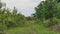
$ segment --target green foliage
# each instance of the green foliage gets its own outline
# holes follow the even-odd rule
[[[11,11],[8,7],[6,10],[6,6],[5,4],[3,9],[2,6],[3,8],[3,4],[4,3],[0,2],[0,31],[4,31],[4,30],[8,29],[8,33],[11,34],[9,33],[14,34],[56,34],[56,33],[48,30],[45,28],[56,24],[60,24],[60,3],[58,2],[56,1],[58,0],[44,0],[46,1],[42,1],[36,8],[35,6],[36,14],[35,12],[34,17],[26,17],[23,15],[17,12],[16,6],[15,8],[14,6],[12,13]],[[20,27],[17,29],[18,28],[14,29],[9,30],[9,28],[13,28],[14,27]],[[23,27],[26,26],[28,27]],[[34,19],[35,18],[37,19]],[[27,21],[26,22],[26,20],[27,20]],[[38,24],[38,25],[37,26],[37,24]],[[7,32],[7,31],[6,30],[6,32]]]
[[[35,15],[37,19],[39,19],[40,21],[39,23],[43,23],[44,25],[49,26],[59,23],[59,21],[57,20],[55,20],[60,18],[60,2],[58,2],[58,0],[46,0],[41,2],[37,7],[35,7],[36,12]],[[46,20],[48,20],[48,22],[46,22],[46,23],[45,22]],[[57,18],[55,19],[55,18]],[[45,23],[45,24],[44,23]]]
[[[35,13],[37,18],[39,19],[43,19],[43,18],[47,19],[52,18],[55,16],[57,11],[56,10],[55,11],[57,2],[52,0],[45,0],[47,1],[43,1],[34,9],[36,9],[36,13]]]
[[[51,20],[45,20],[43,24],[43,26],[48,27],[52,26],[56,24],[56,25],[60,24],[60,20],[59,22],[60,19],[58,19],[54,18],[53,23],[49,21]]]
[[[51,31],[43,26],[36,24],[26,27],[18,27],[6,30],[7,34],[60,34],[59,32],[55,32]]]
[[[7,28],[18,27],[19,26],[19,27],[22,27],[25,26],[26,22],[25,16],[19,13],[17,13],[17,9],[14,7],[13,11],[11,12],[11,10],[9,8],[5,9],[6,7],[2,8],[3,6],[2,6],[2,2],[0,2],[0,31],[3,31],[6,30]],[[2,8],[2,9],[1,9]]]

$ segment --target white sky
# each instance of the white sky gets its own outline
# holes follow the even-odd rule
[[[1,1],[5,2],[7,7],[11,9],[13,9],[14,5],[18,10],[18,11],[25,15],[26,16],[31,16],[31,14],[35,12],[34,7],[36,7],[40,2],[41,1],[43,0],[3,0]]]

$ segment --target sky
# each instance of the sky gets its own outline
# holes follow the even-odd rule
[[[34,9],[37,5],[38,7],[38,4],[43,0],[2,0],[2,2],[6,3],[6,7],[11,8],[9,9],[13,9],[14,5],[17,9],[18,11],[19,12],[26,16],[31,16],[31,14],[35,13],[35,9]]]

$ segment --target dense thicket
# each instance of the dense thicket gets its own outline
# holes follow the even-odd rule
[[[46,0],[44,1],[43,1],[35,8],[36,12],[35,14],[36,18],[40,20],[42,22],[44,22],[44,20],[49,20],[48,23],[49,21],[49,25],[57,24],[59,22],[56,22],[56,19],[60,18],[60,1],[58,0]]]
[[[13,11],[9,10],[11,9],[6,8],[6,4],[1,2],[0,0],[0,31],[4,31],[3,30],[11,27],[24,26],[25,24],[25,20],[26,20],[24,15],[23,15],[19,13],[17,13],[17,9],[14,7]]]
[[[19,13],[18,12],[16,8],[14,7],[12,11],[8,8],[6,8],[6,4],[1,2],[0,0],[0,31],[3,31],[8,28],[8,29],[14,27],[22,27],[26,25],[26,24],[30,25],[33,24],[31,25],[39,23],[38,24],[48,27],[56,24],[58,24],[60,24],[60,5],[60,1],[58,0],[46,0],[44,1],[43,1],[36,7],[35,8],[36,11],[35,14],[32,15],[34,16],[26,17],[23,15]],[[60,25],[59,25],[59,29],[60,27]],[[36,18],[36,19],[35,20],[35,18]]]

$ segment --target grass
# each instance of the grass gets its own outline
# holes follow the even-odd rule
[[[8,29],[6,30],[7,34],[60,34],[60,33],[51,31],[43,26],[37,24],[33,24],[27,27],[19,27]]]

